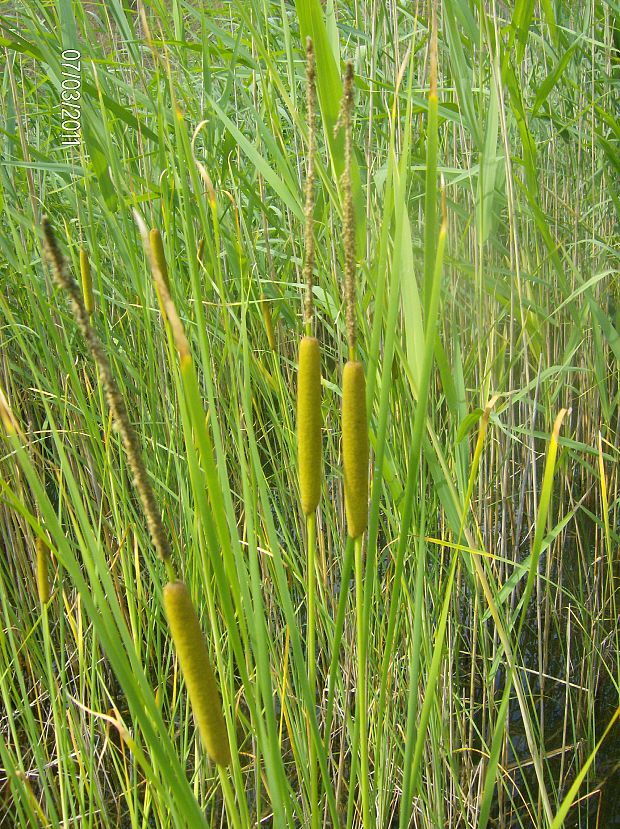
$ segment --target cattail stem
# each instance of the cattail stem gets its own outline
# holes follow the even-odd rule
[[[177,581],[166,585],[163,592],[164,607],[172,638],[186,686],[196,723],[209,757],[220,766],[228,766],[231,761],[230,747],[218,689],[211,665],[204,636],[195,610],[185,583]]]
[[[358,536],[354,541],[355,549],[355,592],[356,614],[357,648],[357,667],[358,677],[356,701],[357,718],[359,723],[360,765],[361,763],[360,784],[362,799],[363,827],[370,829],[375,824],[371,822],[368,752],[367,701],[366,642],[364,632],[364,569],[362,553],[362,537]]]
[[[316,537],[316,514],[312,513],[306,518],[307,532],[307,565],[308,569],[307,578],[307,649],[308,677],[311,696],[314,703],[316,695]],[[318,783],[317,747],[316,747],[309,720],[308,723],[309,755],[310,775],[310,800],[311,822],[312,829],[318,829],[320,818]]]

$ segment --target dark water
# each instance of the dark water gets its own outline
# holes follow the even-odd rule
[[[521,673],[522,684],[528,685],[538,713],[543,712],[542,730],[544,746],[543,756],[545,783],[550,794],[557,789],[561,779],[560,801],[564,798],[592,750],[592,719],[595,726],[595,740],[600,739],[620,703],[618,689],[602,663],[590,686],[582,689],[570,688],[567,711],[564,680],[580,685],[582,660],[590,655],[583,652],[587,645],[574,618],[571,629],[570,656],[567,675],[567,644],[564,640],[567,628],[568,608],[562,606],[550,612],[554,615],[545,649],[545,678],[541,679],[539,673],[539,633],[536,618],[536,604],[532,599],[528,620],[524,627],[520,647],[521,658],[527,670]],[[564,824],[565,829],[620,829],[620,723],[617,721],[600,748],[575,798]],[[510,700],[507,726],[509,749],[506,764],[511,769],[507,789],[494,800],[491,826],[536,828],[545,821],[530,813],[523,802],[524,796],[529,803],[536,802],[538,783],[533,765],[528,763],[530,754],[518,700],[514,694]],[[569,551],[563,563],[563,586],[575,595],[579,595],[579,567]],[[501,667],[496,674],[495,697],[499,705],[505,681],[505,670]],[[608,642],[612,642],[617,620],[608,619],[602,622],[607,628]],[[613,650],[606,649],[606,664],[612,672],[616,661]],[[580,742],[579,763],[574,765],[575,744]],[[567,747],[562,759],[562,745]],[[540,569],[544,572],[544,557]]]

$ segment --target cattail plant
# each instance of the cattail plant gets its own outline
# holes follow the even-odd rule
[[[307,653],[309,686],[314,696],[316,687],[316,662],[315,647],[316,625],[316,575],[316,511],[320,500],[322,476],[321,359],[319,339],[313,335],[313,274],[315,254],[314,238],[315,124],[316,97],[315,82],[315,60],[312,40],[308,37],[306,47],[306,71],[308,143],[304,214],[305,218],[303,279],[305,286],[303,309],[305,333],[300,342],[298,360],[297,419],[298,458],[301,507],[306,520],[308,557],[307,564]],[[318,780],[315,747],[311,734],[310,720],[314,712],[308,712],[308,725],[310,752],[310,785],[312,828],[319,826]]]
[[[209,658],[206,643],[190,596],[184,583],[172,578],[163,590],[164,607],[175,649],[186,685],[195,720],[208,754],[213,761],[223,767],[228,766],[232,760],[219,692]],[[136,218],[165,321],[169,325],[180,360],[182,374],[192,367],[191,353],[182,323],[170,294],[167,270],[162,271],[162,260],[152,242],[160,240],[159,234],[149,233],[140,215],[136,212]],[[230,792],[226,789],[226,797],[230,803]]]
[[[360,757],[360,780],[363,826],[372,829],[374,821],[370,806],[370,786],[368,756],[366,641],[366,627],[364,613],[364,564],[362,554],[362,539],[368,523],[368,477],[369,449],[364,366],[356,356],[356,306],[355,274],[356,264],[355,219],[352,190],[352,126],[354,66],[349,62],[346,67],[339,118],[334,129],[344,131],[344,170],[341,181],[343,201],[344,278],[348,359],[343,371],[342,429],[345,513],[349,538],[353,539],[355,554],[355,591],[357,647],[358,691],[356,701],[356,717],[359,723]]]
[[[301,503],[303,514],[307,517],[315,513],[320,499],[322,462],[321,431],[321,400],[320,345],[318,339],[312,335],[313,315],[314,224],[313,216],[314,200],[315,108],[315,68],[312,41],[308,37],[306,55],[307,101],[308,116],[308,161],[305,188],[305,221],[303,278],[305,286],[304,309],[305,336],[301,340],[299,348],[297,414],[297,439]]]
[[[355,539],[360,537],[366,529],[368,521],[368,474],[369,450],[364,366],[356,359],[355,278],[355,224],[351,175],[352,151],[353,65],[349,63],[346,70],[340,116],[336,127],[345,129],[345,165],[342,179],[343,201],[344,273],[347,335],[348,339],[348,359],[343,372],[342,429],[345,507],[349,537]]]

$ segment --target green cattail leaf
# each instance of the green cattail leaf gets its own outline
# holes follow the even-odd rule
[[[368,427],[366,411],[366,394],[364,368],[361,362],[349,361],[344,365],[343,378],[342,427],[345,505],[349,537],[356,538],[366,530],[368,519],[368,475],[369,453]]]
[[[186,685],[194,717],[209,757],[220,766],[228,766],[231,761],[230,747],[218,689],[209,658],[204,636],[187,588],[183,582],[171,582],[164,587],[163,596],[164,607],[180,666]]]
[[[320,345],[317,338],[307,336],[301,339],[299,351],[297,413],[298,458],[302,512],[307,516],[315,512],[320,499],[322,462]]]
[[[83,246],[80,250],[80,269],[84,302],[85,307],[88,314],[92,315],[94,308],[94,297],[92,287],[92,281],[90,265],[87,252]]]

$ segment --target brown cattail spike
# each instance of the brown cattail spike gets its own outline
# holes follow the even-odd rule
[[[83,246],[80,250],[80,269],[84,302],[87,314],[91,316],[94,310],[94,298],[92,286],[92,281],[90,265],[87,252]]]
[[[47,603],[50,597],[48,563],[48,551],[46,543],[41,537],[36,538],[36,557],[37,579],[37,584],[39,599],[42,605]]]
[[[345,505],[348,533],[351,538],[356,538],[363,534],[367,526],[368,518],[368,479],[369,447],[366,408],[366,394],[364,369],[361,362],[349,361],[344,365],[343,378],[342,428]]]
[[[299,350],[297,414],[298,463],[299,467],[301,503],[303,514],[307,516],[314,513],[320,501],[322,460],[321,419],[321,389],[320,348],[318,339],[306,336],[301,340]]]
[[[313,313],[313,274],[315,253],[314,236],[314,193],[315,171],[314,167],[316,138],[315,131],[316,96],[315,81],[315,61],[312,40],[308,37],[306,49],[306,79],[307,101],[308,139],[308,154],[307,171],[305,185],[305,197],[304,214],[305,218],[304,237],[305,255],[303,269],[303,277],[306,288],[304,304],[304,320],[307,334],[311,333]]]
[[[194,717],[204,744],[210,758],[220,766],[229,766],[231,759],[230,748],[219,693],[211,666],[204,636],[187,588],[183,582],[171,582],[164,587],[163,595],[164,607],[180,666],[186,685]]]

